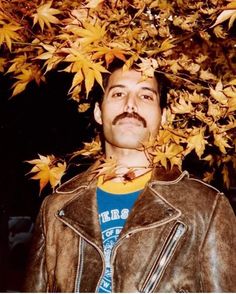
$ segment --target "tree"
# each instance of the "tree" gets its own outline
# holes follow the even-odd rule
[[[68,92],[69,97],[78,102],[78,110],[86,113],[92,102],[92,98],[89,94],[96,82],[102,89],[104,74],[108,72],[108,66],[115,60],[119,59],[125,62],[125,67],[129,68],[135,63],[144,76],[153,76],[155,72],[163,73],[172,84],[168,94],[167,122],[157,138],[152,138],[142,146],[152,155],[152,164],[159,164],[166,167],[176,165],[181,168],[183,160],[187,155],[195,153],[199,159],[206,162],[208,168],[203,177],[205,181],[212,182],[216,170],[221,172],[226,186],[230,186],[229,168],[236,168],[236,138],[235,134],[236,122],[236,83],[235,74],[236,70],[234,22],[236,15],[236,0],[210,0],[206,1],[178,0],[174,1],[162,0],[129,1],[125,0],[108,1],[100,0],[74,1],[72,0],[52,1],[0,0],[0,43],[2,56],[0,60],[0,70],[12,77],[12,97],[24,91],[30,82],[43,83],[47,78],[47,73],[52,70],[62,71],[71,76],[71,86]],[[41,183],[40,190],[50,181],[52,188],[58,185],[67,167],[65,162],[52,156],[41,156],[31,162],[34,166],[31,171]],[[90,143],[86,143],[83,150],[75,151],[75,155],[98,156],[101,144],[96,138]],[[115,163],[102,160],[96,174],[115,174]]]

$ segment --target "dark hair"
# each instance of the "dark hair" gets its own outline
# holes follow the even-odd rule
[[[167,103],[167,94],[169,90],[170,86],[170,82],[166,77],[164,73],[156,71],[154,75],[157,81],[160,99],[160,105],[161,109],[165,108]],[[123,61],[117,59],[111,63],[108,68],[109,73],[105,73],[103,77],[103,86],[105,90],[107,86],[109,81],[110,76],[113,72],[123,67],[124,63]],[[94,104],[97,102],[101,105],[103,99],[104,93],[104,92],[100,85],[96,84],[95,84],[89,96],[92,97],[92,104],[96,105]],[[135,66],[132,66],[131,69],[136,69],[139,67]]]

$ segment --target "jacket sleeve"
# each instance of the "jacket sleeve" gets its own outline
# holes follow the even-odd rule
[[[44,229],[43,212],[45,204],[45,200],[42,205],[39,213],[37,217],[34,229],[34,232],[31,244],[30,252],[29,252],[27,265],[25,279],[23,285],[23,292],[47,292],[47,274],[45,260],[45,234]]]
[[[224,195],[220,194],[215,204],[215,206],[209,222],[208,228],[202,247],[200,254],[201,254],[201,270],[203,292],[236,292],[236,217],[227,199]]]

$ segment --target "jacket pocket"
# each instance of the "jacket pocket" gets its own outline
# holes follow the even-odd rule
[[[187,229],[186,225],[180,222],[177,222],[172,229],[161,251],[161,253],[158,257],[153,266],[146,279],[145,280],[141,289],[141,292],[148,293],[153,292],[155,288],[160,280],[164,271],[170,260],[179,242],[179,241]]]

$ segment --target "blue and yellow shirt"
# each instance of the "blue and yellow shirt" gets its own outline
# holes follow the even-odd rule
[[[99,291],[101,293],[109,293],[112,291],[111,278],[111,269],[110,260],[113,246],[114,246],[125,223],[130,211],[132,208],[137,198],[150,178],[152,172],[149,172],[141,176],[140,176],[133,180],[128,182],[120,182],[108,181],[104,183],[102,177],[98,178],[97,193],[97,198],[99,218],[101,227],[102,236],[106,267],[105,272],[100,284]]]

